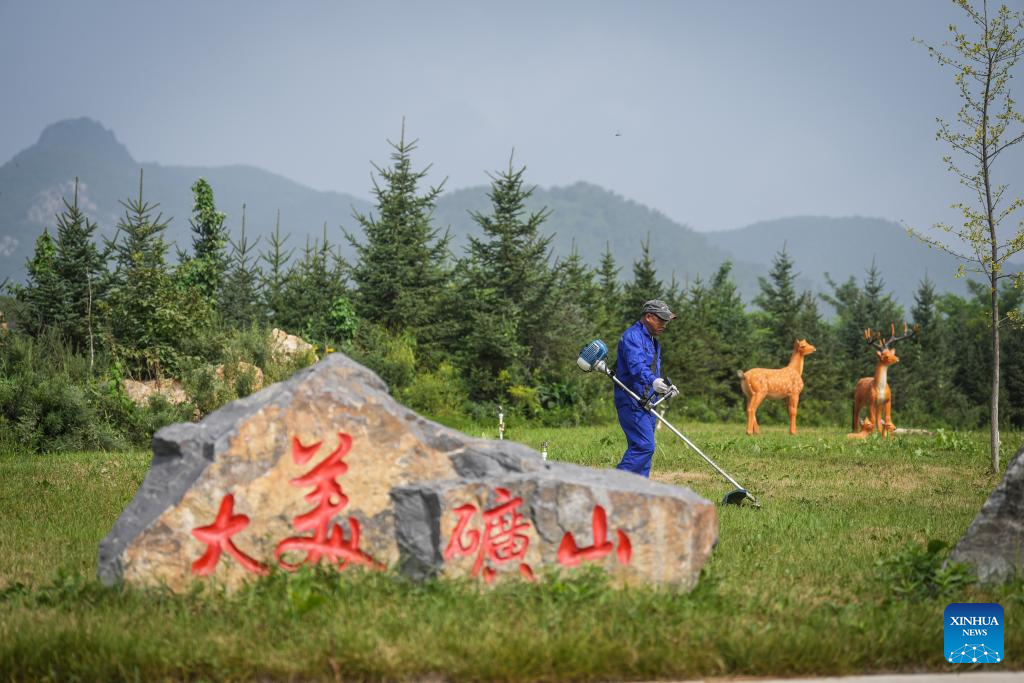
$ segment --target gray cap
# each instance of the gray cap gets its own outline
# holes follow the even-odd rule
[[[650,300],[644,303],[641,311],[641,315],[648,313],[653,313],[663,320],[668,321],[678,317],[672,312],[664,301],[655,299],[656,300]]]

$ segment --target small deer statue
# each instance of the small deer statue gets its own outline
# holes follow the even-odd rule
[[[866,439],[873,431],[873,424],[870,418],[865,418],[861,423],[861,427],[859,432],[851,433],[846,434],[847,439]]]
[[[815,347],[805,340],[798,339],[794,342],[792,355],[786,367],[777,369],[755,368],[745,371],[739,371],[741,388],[747,399],[747,435],[757,435],[760,431],[756,416],[757,409],[765,398],[779,399],[786,398],[788,402],[788,410],[790,421],[789,434],[796,435],[796,422],[799,397],[804,385],[802,374],[805,356],[809,355],[815,351]]]
[[[864,338],[868,344],[875,348],[878,359],[873,377],[863,377],[856,383],[854,394],[852,428],[856,432],[862,409],[866,406],[869,412],[869,419],[872,425],[872,431],[877,430],[886,438],[895,432],[891,417],[892,389],[888,382],[887,375],[888,367],[900,361],[892,347],[897,342],[913,336],[920,328],[916,325],[911,329],[904,323],[904,334],[897,337],[893,323],[890,338],[883,342],[881,332],[877,331],[873,333],[870,328],[864,329]]]

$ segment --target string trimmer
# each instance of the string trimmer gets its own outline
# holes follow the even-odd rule
[[[585,372],[596,370],[605,374],[639,404],[641,408],[647,410],[667,428],[682,439],[684,443],[701,457],[736,488],[725,495],[723,504],[741,505],[744,499],[750,500],[754,507],[760,507],[759,503],[749,492],[705,454],[689,439],[658,412],[656,408],[659,404],[678,393],[678,389],[670,384],[670,391],[657,400],[651,400],[654,396],[642,398],[635,393],[620,380],[616,376],[613,369],[609,368],[605,361],[608,351],[606,344],[598,338],[585,346],[581,351],[577,360],[578,367]]]

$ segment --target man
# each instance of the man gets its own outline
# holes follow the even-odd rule
[[[669,393],[670,386],[661,376],[661,350],[657,338],[665,329],[669,321],[676,318],[665,302],[656,299],[648,301],[642,306],[640,319],[622,334],[617,350],[616,377],[642,399],[649,396],[652,391],[661,394]],[[627,447],[617,468],[649,477],[655,446],[654,436],[656,419],[650,411],[644,409],[616,384],[614,399],[620,425],[627,439]]]

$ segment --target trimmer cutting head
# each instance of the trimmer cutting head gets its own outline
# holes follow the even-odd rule
[[[738,488],[726,494],[722,502],[723,505],[734,505],[741,506],[745,499],[749,499],[754,507],[759,508],[760,504],[756,500],[746,489]]]

